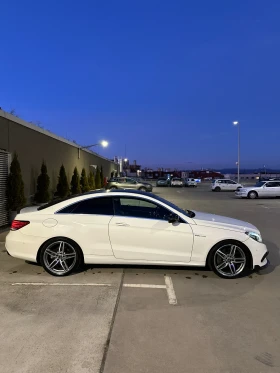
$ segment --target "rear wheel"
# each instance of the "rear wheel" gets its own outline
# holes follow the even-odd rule
[[[247,274],[250,261],[250,257],[248,251],[248,249],[239,242],[230,242],[222,242],[214,247],[211,252],[209,258],[209,263],[212,270],[220,277],[229,279],[233,279],[241,276]]]
[[[113,186],[109,189],[112,190],[117,190],[117,187]]]
[[[57,238],[47,242],[42,248],[40,254],[40,261],[44,268],[47,272],[54,276],[65,276],[71,273],[80,266],[82,259],[82,255],[79,246],[72,241],[65,238]]]
[[[248,193],[248,198],[251,199],[256,199],[258,196],[257,192],[253,191],[252,191]]]

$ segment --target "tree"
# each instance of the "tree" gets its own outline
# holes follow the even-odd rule
[[[84,167],[82,170],[80,183],[81,187],[82,193],[88,192],[90,188],[89,189],[88,181],[85,169]]]
[[[26,201],[24,194],[24,185],[22,177],[20,165],[17,154],[15,153],[12,160],[10,168],[10,172],[8,177],[7,186],[7,206],[9,210],[14,211],[18,211],[25,205]]]
[[[74,169],[74,170],[71,181],[71,194],[75,195],[81,193],[80,178],[77,168],[76,166]]]
[[[96,189],[100,189],[101,188],[101,184],[100,171],[98,165],[96,169],[95,180],[95,187]]]
[[[63,198],[69,195],[69,186],[65,169],[63,163],[60,168],[57,187],[57,193],[59,197]]]
[[[37,181],[37,191],[35,195],[35,200],[39,203],[43,203],[48,202],[50,198],[49,189],[50,183],[50,179],[47,173],[47,167],[44,161],[42,163],[41,170],[41,174],[38,176]]]
[[[105,187],[104,186],[104,177],[103,172],[103,168],[101,165],[100,174],[101,184],[101,188]]]
[[[88,182],[90,190],[94,190],[95,188],[95,180],[94,175],[92,171],[90,171],[88,178]]]

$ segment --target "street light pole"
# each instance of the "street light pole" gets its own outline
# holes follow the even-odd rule
[[[240,125],[238,121],[235,121],[234,120],[233,125],[237,126],[238,130],[238,160],[237,164],[238,168],[237,166],[238,178],[238,184],[240,181]]]
[[[100,142],[95,144],[84,146],[78,148],[78,159],[80,159],[80,151],[84,149],[88,149],[92,147],[94,147],[100,145],[103,147],[107,147],[108,146],[108,142],[104,140]]]

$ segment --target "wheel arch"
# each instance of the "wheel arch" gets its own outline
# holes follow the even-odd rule
[[[41,265],[41,263],[40,259],[42,250],[45,245],[55,240],[64,240],[62,239],[69,241],[77,247],[80,253],[81,258],[81,262],[83,265],[84,261],[84,256],[83,251],[77,242],[72,239],[71,239],[67,237],[61,236],[56,236],[58,237],[53,237],[49,239],[48,239],[43,243],[41,245],[38,250],[36,257],[36,262]]]
[[[248,261],[248,267],[251,269],[253,269],[253,259],[252,254],[249,248],[242,242],[237,240],[231,239],[226,239],[218,242],[214,245],[212,247],[209,251],[207,255],[206,262],[206,266],[210,267],[211,268],[210,260],[212,253],[216,248],[222,244],[237,244],[243,248],[246,253]]]
[[[259,195],[257,191],[255,190],[250,190],[247,194],[247,198],[251,198],[249,196],[251,192],[252,194],[252,192],[256,194],[256,195],[258,199]]]

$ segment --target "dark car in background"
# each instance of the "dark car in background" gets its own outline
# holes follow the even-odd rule
[[[157,183],[156,181],[156,186],[159,187],[166,187],[170,186],[170,180],[165,178],[158,178]]]
[[[152,192],[153,188],[153,186],[149,183],[141,181],[142,182],[140,182],[133,178],[125,177],[116,177],[109,179],[109,180],[106,186],[106,189],[111,189],[109,190],[116,189],[132,189],[144,191],[148,192]]]

